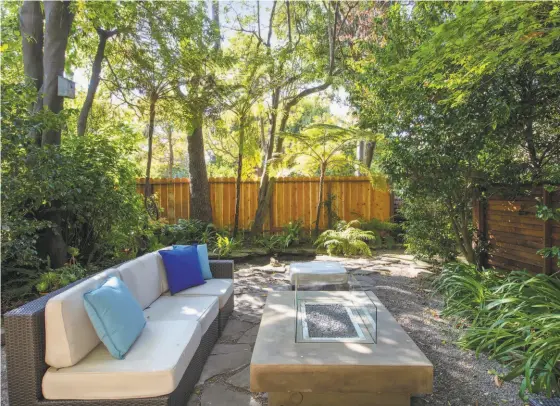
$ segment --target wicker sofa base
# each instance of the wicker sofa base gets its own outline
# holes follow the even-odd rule
[[[219,316],[219,328],[220,336],[223,331],[224,330],[229,318],[233,312],[234,308],[234,294],[232,293],[230,297],[224,306],[220,309]]]

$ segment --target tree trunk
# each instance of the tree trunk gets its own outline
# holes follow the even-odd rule
[[[203,126],[202,116],[195,121],[193,133],[188,138],[188,152],[189,162],[190,184],[190,217],[196,219],[209,223],[212,223],[212,210],[210,198],[210,191],[205,160],[203,136]]]
[[[173,134],[173,127],[169,125],[167,136],[168,136],[169,156],[169,164],[168,168],[169,174],[169,178],[173,178],[174,155],[173,148],[172,138]]]
[[[216,40],[214,44],[214,48],[215,50],[219,50],[221,45],[221,32],[220,28],[219,7],[219,1],[215,0],[212,0],[212,19],[214,24],[215,24],[217,32],[217,36]]]
[[[95,95],[100,81],[100,77],[106,44],[108,39],[117,33],[117,30],[109,31],[100,29],[96,29],[99,37],[99,41],[92,68],[92,71],[90,81],[86,98],[84,102],[78,119],[77,130],[78,136],[83,136],[86,130],[89,113],[92,107]]]
[[[146,171],[146,178],[144,188],[144,204],[146,209],[149,213],[148,200],[151,195],[151,186],[150,181],[153,150],[153,137],[155,122],[156,110],[157,96],[153,93],[150,98],[149,117],[149,122],[147,134],[148,136],[148,153]]]
[[[70,2],[66,1],[62,2],[58,1],[44,1],[45,19],[45,37],[43,61],[44,76],[43,91],[44,95],[43,102],[48,109],[55,114],[61,113],[63,107],[63,97],[58,96],[58,76],[64,74],[65,57],[69,34],[74,15],[70,10]],[[59,123],[45,130],[42,135],[42,145],[60,145],[61,139],[61,130]]]
[[[317,206],[316,214],[315,231],[315,237],[318,237],[319,233],[319,225],[322,205],[323,199],[323,194],[324,180],[326,169],[326,165],[322,162],[320,169],[319,193],[319,198]]]
[[[270,206],[271,191],[268,189],[272,187],[269,177],[269,162],[272,158],[274,150],[274,145],[276,130],[276,126],[278,114],[278,109],[280,97],[280,88],[274,88],[272,95],[272,105],[270,117],[270,124],[266,155],[263,163],[261,180],[259,190],[257,208],[251,231],[251,235],[256,235],[261,232]]]
[[[375,150],[376,146],[376,142],[374,141],[368,141],[370,142],[366,142],[363,160],[363,164],[368,168],[370,168],[372,163]]]
[[[22,38],[22,47],[24,70],[24,74],[32,80],[37,91],[40,91],[43,81],[43,15],[40,2],[25,0],[20,8],[19,21],[20,30]]]
[[[245,133],[245,125],[243,117],[240,121],[239,142],[238,162],[237,169],[236,185],[235,206],[233,237],[236,237],[238,232],[239,224],[240,199],[241,197],[241,183],[243,164],[243,153]]]

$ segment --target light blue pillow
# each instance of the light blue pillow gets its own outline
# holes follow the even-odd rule
[[[212,279],[213,277],[210,268],[208,253],[207,244],[196,244],[197,252],[201,269],[202,271],[202,275],[205,280]],[[173,249],[182,249],[190,246],[182,245],[173,245]]]
[[[126,285],[118,277],[111,277],[101,286],[84,294],[84,306],[96,332],[100,339],[114,358],[123,359],[144,328],[146,321],[141,306],[132,295]]]

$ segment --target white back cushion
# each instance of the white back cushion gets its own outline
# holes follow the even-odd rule
[[[108,278],[114,276],[121,277],[116,269],[109,269],[73,287],[50,299],[47,303],[45,310],[45,321],[46,347],[45,360],[48,365],[57,368],[69,367],[74,365],[82,359],[101,342],[91,323],[83,303],[83,295],[99,286]]]
[[[165,268],[161,256],[156,252],[152,252],[121,265],[118,269],[124,282],[144,310],[159,297],[162,293],[168,289]]]

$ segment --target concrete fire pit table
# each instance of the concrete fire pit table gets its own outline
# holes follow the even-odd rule
[[[330,301],[334,303],[365,303],[370,300],[377,309],[377,338],[375,343],[354,341],[328,342],[302,342],[296,338],[296,328],[297,302],[294,298],[295,292],[274,292],[269,294],[262,318],[250,366],[250,387],[252,392],[269,392],[269,406],[322,406],[326,405],[361,406],[369,405],[388,406],[409,406],[411,394],[432,393],[433,367],[430,362],[372,292],[342,291],[308,291],[298,293],[298,301]]]

